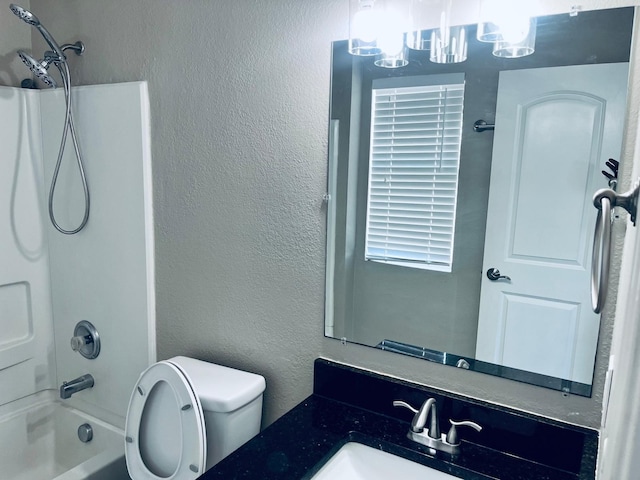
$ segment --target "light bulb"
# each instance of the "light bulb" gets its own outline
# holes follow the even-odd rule
[[[530,16],[517,15],[512,11],[504,11],[493,21],[499,28],[500,35],[503,41],[514,44],[520,42],[526,38],[529,33],[530,25]]]
[[[352,26],[353,30],[352,36],[368,43],[375,41],[378,35],[380,24],[379,14],[370,7],[365,7],[356,13],[354,17]]]
[[[518,43],[524,41],[528,36],[530,32],[530,26],[532,14],[532,6],[533,0],[526,2],[515,2],[511,0],[482,0],[481,7],[480,22],[478,26],[478,40],[488,42],[502,41],[509,43]]]
[[[384,21],[380,24],[380,28],[378,36],[378,43],[383,53],[390,55],[394,55],[398,53],[404,48],[405,42],[405,37],[404,32],[408,30],[408,27],[404,18],[396,11],[390,9],[386,11]]]

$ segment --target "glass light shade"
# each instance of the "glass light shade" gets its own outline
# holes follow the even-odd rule
[[[409,48],[416,50],[429,50],[431,43],[431,31],[435,28],[448,29],[450,24],[452,0],[412,0],[411,10],[412,28],[408,34],[406,43]]]
[[[432,31],[431,38],[430,61],[434,63],[447,64],[464,62],[467,58],[468,47],[467,30],[465,26],[457,26],[444,29],[439,28]]]
[[[354,55],[367,56],[378,55],[382,53],[382,49],[379,45],[378,36],[382,28],[384,21],[382,7],[382,2],[378,0],[350,0],[350,32],[348,46],[349,53]]]
[[[535,50],[535,42],[536,38],[537,22],[536,18],[530,18],[528,22],[528,27],[526,35],[522,38],[518,39],[521,34],[517,32],[514,36],[514,41],[508,41],[509,36],[495,42],[493,50],[493,55],[497,57],[506,58],[518,58],[533,54]]]
[[[402,33],[397,18],[394,22],[392,13],[392,19],[388,26],[392,27],[383,30],[379,38],[379,45],[382,50],[382,55],[373,62],[377,66],[387,68],[398,68],[408,65],[406,42],[405,43],[406,34]]]
[[[529,27],[529,21],[531,17],[531,1],[525,2],[519,2],[511,0],[481,0],[480,5],[480,19],[477,29],[477,40],[484,42],[506,41],[510,43],[517,43],[527,36]]]
[[[500,27],[496,24],[492,22],[480,22],[477,27],[477,40],[484,42],[488,42],[492,43],[501,39],[500,31]]]
[[[395,53],[383,53],[380,57],[375,60],[374,64],[379,67],[388,68],[398,68],[406,66],[409,63],[407,55],[407,48],[403,46],[400,50]]]
[[[431,30],[417,30],[408,33],[406,43],[407,47],[414,50],[429,50],[431,43]]]
[[[366,56],[393,53],[398,52],[397,41],[398,37],[404,43],[404,33],[411,30],[411,14],[410,10],[411,0],[350,0],[350,27],[349,50],[350,54]]]

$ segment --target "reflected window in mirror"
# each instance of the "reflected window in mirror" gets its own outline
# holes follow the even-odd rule
[[[464,75],[435,75],[409,78],[378,79],[372,83],[372,118],[370,132],[370,154],[369,158],[365,260],[421,269],[451,272],[452,267],[464,91]]]

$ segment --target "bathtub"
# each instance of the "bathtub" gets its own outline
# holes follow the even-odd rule
[[[129,480],[123,455],[124,449],[123,431],[66,405],[56,399],[52,392],[43,392],[0,407],[0,480]],[[91,424],[93,431],[93,439],[86,443],[80,441],[77,434],[78,427],[85,423]]]

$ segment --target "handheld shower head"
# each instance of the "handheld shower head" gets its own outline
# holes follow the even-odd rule
[[[12,3],[10,6],[11,11],[25,22],[33,26],[41,25],[39,19],[33,14],[29,11],[18,5]]]
[[[48,73],[48,68],[55,59],[52,57],[46,57],[42,61],[37,61],[31,56],[22,50],[18,50],[18,55],[23,62],[29,69],[33,73],[47,85],[53,88],[57,86],[55,80]]]
[[[77,140],[72,114],[71,82],[69,68],[64,52],[66,50],[71,49],[78,55],[83,55],[85,47],[83,43],[79,41],[72,44],[64,44],[60,46],[41,23],[37,17],[24,8],[12,3],[10,7],[11,11],[26,23],[37,28],[53,51],[46,51],[43,60],[37,61],[30,55],[21,50],[17,52],[20,58],[29,69],[34,74],[50,87],[56,87],[56,81],[49,75],[48,69],[52,63],[56,66],[62,78],[65,96],[65,118],[58,156],[51,183],[48,203],[49,217],[53,225],[60,233],[70,235],[78,233],[86,226],[90,211],[90,196],[82,159]],[[73,143],[84,193],[85,203],[84,217],[76,229],[66,230],[57,223],[53,207],[55,191],[59,172],[64,153],[68,133],[70,133]]]
[[[38,29],[51,48],[60,59],[62,62],[66,62],[66,58],[61,48],[45,27],[40,22],[36,16],[22,7],[15,4],[10,4],[10,8],[13,13],[28,24],[33,26]]]

